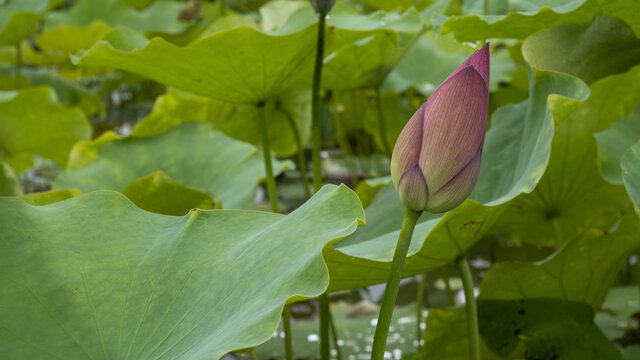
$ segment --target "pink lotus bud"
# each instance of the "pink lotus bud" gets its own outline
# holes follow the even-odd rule
[[[325,15],[329,13],[333,6],[335,2],[335,0],[310,0],[311,4],[313,8],[316,12],[317,13],[321,15]]]
[[[391,174],[393,182],[404,205],[413,210],[418,211],[424,210],[435,213],[446,212],[460,205],[468,196],[474,187],[479,174],[487,117],[489,86],[489,43],[477,51],[457,68],[436,90],[427,101],[416,112],[403,129],[396,143],[391,160]]]

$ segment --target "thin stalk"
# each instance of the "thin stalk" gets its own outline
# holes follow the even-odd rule
[[[18,78],[21,76],[21,72],[23,64],[23,59],[21,45],[19,41],[16,45],[16,74]]]
[[[336,328],[334,319],[332,314],[330,310],[329,312],[330,322],[330,328],[332,337],[334,342],[334,346],[336,350],[337,356],[337,360],[342,360],[342,357],[340,345],[338,343],[338,336]]]
[[[227,11],[226,10],[226,1],[224,0],[220,0],[221,11],[221,15],[224,16],[225,16]]]
[[[483,9],[484,15],[488,15],[489,13],[489,0],[484,0],[483,2],[484,4]]]
[[[285,356],[286,360],[293,360],[292,340],[291,333],[290,304],[286,304],[283,310],[283,327],[285,335],[284,341],[285,345]]]
[[[330,349],[329,330],[330,314],[328,294],[324,293],[319,298],[320,322],[320,340],[321,360],[330,360]]]
[[[456,260],[456,262],[462,281],[465,297],[465,304],[467,316],[467,324],[469,344],[469,360],[481,360],[480,347],[480,340],[478,324],[477,310],[477,306],[475,298],[473,280],[470,268],[466,256],[462,256]]]
[[[265,103],[263,102],[256,105],[258,113],[260,131],[262,135],[263,154],[266,173],[266,177],[268,194],[273,212],[278,214],[278,209],[275,178],[273,174],[273,169],[271,159],[270,143],[268,133],[268,129],[264,112]]]
[[[379,129],[381,140],[385,154],[390,157],[392,153],[387,139],[386,132],[386,127],[384,115],[382,105],[382,99],[380,89],[376,88],[375,92],[378,116]]]
[[[342,151],[345,158],[345,163],[351,179],[352,188],[356,188],[358,184],[359,180],[357,176],[356,169],[353,159],[353,150],[352,150],[342,124],[341,119],[334,115],[335,120],[334,122],[334,127],[336,131],[336,138],[339,146]]]
[[[421,347],[422,332],[421,328],[422,320],[422,312],[424,297],[425,281],[426,283],[427,274],[423,274],[418,277],[418,286],[416,304],[417,312],[416,314],[417,324],[416,328],[417,332],[417,350],[420,351]]]
[[[284,109],[281,109],[285,116],[291,128],[295,138],[298,155],[298,165],[301,176],[306,198],[309,199],[311,196],[309,184],[307,176],[306,160],[305,156],[302,142],[299,129],[293,118],[289,112]]]
[[[317,45],[312,87],[312,153],[313,175],[314,192],[319,191],[323,184],[322,164],[320,154],[321,148],[320,95],[322,68],[324,56],[324,48],[325,26],[326,14],[318,14],[318,22]],[[330,360],[330,355],[329,330],[330,314],[328,294],[325,293],[319,296],[320,324],[320,338],[321,360]]]
[[[453,292],[450,285],[449,279],[447,275],[445,270],[443,268],[442,274],[443,272],[443,279],[445,286],[447,296],[448,300],[450,306],[455,306],[455,301],[454,297]]]
[[[405,208],[403,221],[393,259],[391,266],[391,271],[388,278],[375,331],[373,343],[371,360],[383,360],[389,329],[402,275],[404,265],[414,229],[421,212],[415,211]]]
[[[321,188],[323,183],[320,153],[321,149],[320,97],[321,79],[322,69],[324,54],[325,18],[327,17],[323,14],[318,16],[318,25],[317,46],[312,89],[312,154],[314,191],[316,192]]]

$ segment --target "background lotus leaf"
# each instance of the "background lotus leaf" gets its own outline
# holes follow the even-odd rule
[[[0,4],[0,45],[15,45],[20,43],[27,36],[37,33],[39,23],[43,14],[48,8],[49,4],[49,0],[21,0],[19,1],[12,1]]]
[[[49,191],[30,193],[21,195],[20,198],[28,203],[32,205],[46,205],[51,204],[78,196],[82,194],[82,191],[78,189],[58,189]]]
[[[173,34],[182,32],[190,25],[177,18],[185,3],[170,1],[161,1],[155,2],[144,10],[137,10],[129,5],[123,0],[102,0],[98,1],[88,0],[79,0],[70,10],[50,12],[46,17],[44,26],[45,30],[51,30],[64,25],[68,26],[83,27],[88,26],[96,20],[100,20],[112,27],[124,27],[141,32],[159,31]]]
[[[640,248],[640,239],[637,235],[640,231],[640,222],[633,212],[629,210],[617,228],[610,231],[595,229],[586,230],[582,235],[556,251],[550,257],[538,262],[497,262],[486,274],[482,282],[479,299],[504,300],[511,300],[525,298],[549,298],[583,302],[593,307],[594,311],[599,310],[611,285],[615,280],[618,271],[626,259]]]
[[[3,81],[0,86],[4,90],[18,90],[30,85],[35,86],[50,86],[55,90],[58,100],[63,104],[69,106],[76,106],[82,109],[84,113],[88,116],[94,115],[100,111],[100,98],[98,94],[77,83],[67,79],[50,70],[35,68],[24,68],[19,71],[20,76],[18,77],[16,67],[0,63],[0,75],[6,75],[8,82]]]
[[[78,188],[85,192],[103,189],[122,191],[134,180],[160,170],[182,185],[202,191],[211,197],[219,197],[224,208],[247,208],[253,203],[258,183],[265,175],[262,154],[254,147],[231,139],[214,130],[209,123],[189,122],[173,128],[163,135],[147,138],[129,138],[108,140],[100,148],[94,160],[87,166],[65,171],[55,181],[54,188]],[[288,163],[274,161],[274,171],[277,175]]]
[[[23,153],[30,154],[36,154],[51,159],[63,168],[66,164],[68,155],[71,148],[76,141],[91,139],[91,126],[80,109],[76,108],[69,108],[60,104],[53,88],[39,86],[27,88],[19,91],[0,92],[0,147],[5,153],[5,159],[10,165],[12,160],[6,156],[18,156]]]
[[[640,106],[629,115],[608,128],[594,134],[598,147],[598,157],[600,170],[604,179],[613,184],[619,185],[623,184],[621,162],[621,160],[625,152],[640,139]]]
[[[552,70],[568,73],[580,78],[589,83],[609,75],[625,72],[640,62],[640,41],[629,27],[622,20],[605,16],[597,16],[593,22],[584,24],[569,24],[541,31],[526,38],[522,46],[523,55],[532,66],[539,69]]]
[[[564,359],[573,360],[588,359],[597,360],[601,359],[622,360],[622,355],[593,322],[593,311],[587,304],[576,302],[552,299],[525,299],[523,300],[478,300],[478,318],[480,333],[486,345],[500,356],[507,356],[515,350],[520,342],[524,342],[524,347],[521,351],[526,359]]]
[[[416,358],[458,360],[469,360],[468,339],[468,333],[466,315],[466,309],[463,307],[456,308],[433,308],[429,310],[426,320],[426,327],[424,343],[421,352],[416,355]],[[522,359],[518,356],[512,357],[511,356],[501,357],[492,352],[483,341],[480,342],[482,359],[489,360]]]
[[[51,205],[35,207],[17,198],[0,198],[0,223],[3,230],[0,266],[3,290],[0,295],[5,315],[0,319],[0,354],[7,358],[26,358],[105,359],[110,358],[217,359],[229,351],[256,345],[267,340],[278,326],[284,302],[320,295],[328,286],[328,274],[321,255],[323,248],[354,231],[363,215],[361,206],[355,194],[345,187],[326,186],[307,203],[288,216],[263,212],[233,211],[194,211],[182,217],[159,215],[138,209],[123,196],[111,191],[94,192]]]
[[[562,245],[588,228],[595,227],[606,231],[618,221],[620,212],[628,205],[629,199],[622,187],[609,184],[600,176],[597,164],[597,146],[593,134],[609,127],[634,110],[640,103],[640,97],[636,87],[640,86],[640,65],[626,73],[607,77],[595,82],[591,86],[591,95],[586,101],[559,99],[553,103],[551,108],[556,127],[552,145],[552,153],[548,167],[537,188],[530,194],[524,195],[515,200],[497,225],[500,230],[506,232],[516,241],[526,241],[539,246]]]
[[[640,215],[640,143],[636,143],[624,155],[621,163],[623,171],[623,181],[627,191],[633,202],[639,217]]]
[[[579,23],[591,21],[595,15],[604,15],[619,18],[626,22],[636,35],[640,35],[640,20],[636,15],[640,10],[640,4],[633,0],[562,0],[550,2],[543,0],[529,0],[527,1],[511,1],[520,11],[510,12],[506,15],[491,15],[487,16],[471,15],[450,18],[441,25],[440,32],[444,34],[452,32],[458,41],[471,41],[484,40],[490,38],[512,38],[523,39],[540,30],[570,23]]]
[[[0,196],[13,196],[22,194],[22,188],[12,167],[4,161],[0,161]]]
[[[326,51],[325,63],[323,67],[323,79],[322,86],[329,89],[379,88],[387,76],[417,39],[424,28],[419,14],[412,8],[402,13],[398,12],[391,12],[387,13],[380,11],[365,15],[361,15],[348,6],[338,2],[331,11],[331,15],[327,20],[331,32],[334,28],[356,30],[374,30],[382,27],[394,30],[390,32],[379,32],[342,46],[334,51]],[[277,33],[288,33],[297,31],[316,22],[317,16],[311,8],[307,7],[293,14],[288,21]],[[351,69],[346,73],[344,69]]]
[[[63,52],[68,55],[89,47],[108,33],[112,29],[108,24],[101,20],[95,20],[90,23],[85,25],[72,25],[64,24],[49,30],[44,31],[37,36],[35,40],[36,44],[43,50],[47,52]]]
[[[207,194],[192,188],[186,187],[180,184],[161,171],[157,171],[133,181],[121,192],[137,206],[145,210],[161,214],[174,215],[181,216],[186,214],[191,210],[195,208],[200,209],[212,209],[216,207],[220,208],[219,204]]]

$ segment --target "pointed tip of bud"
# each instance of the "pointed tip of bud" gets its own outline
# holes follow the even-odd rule
[[[418,164],[412,166],[403,174],[398,183],[397,189],[402,203],[408,208],[415,211],[422,211],[427,204],[428,198],[428,190],[425,178]]]

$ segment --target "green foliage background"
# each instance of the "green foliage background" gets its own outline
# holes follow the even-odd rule
[[[407,120],[457,65],[488,40],[491,45],[490,111],[480,176],[474,192],[461,206],[445,214],[423,214],[414,232],[405,268],[401,303],[415,302],[415,275],[426,275],[427,303],[409,305],[397,315],[398,333],[406,337],[406,319],[427,305],[426,331],[412,337],[416,344],[390,341],[401,351],[391,357],[467,359],[465,311],[445,299],[445,290],[436,281],[455,279],[449,265],[463,254],[471,258],[477,282],[484,359],[636,359],[640,350],[638,312],[640,229],[640,5],[637,0],[353,0],[337,1],[327,21],[322,93],[322,135],[326,181],[348,185],[326,185],[308,200],[302,179],[311,176],[299,164],[307,165],[311,122],[311,83],[318,21],[308,1],[48,0],[0,0],[0,287],[0,357],[10,359],[215,359],[253,346],[258,357],[283,356],[277,329],[284,304],[314,307],[311,299],[327,291],[335,294],[338,334],[350,355],[368,356],[370,340],[351,336],[375,317],[376,285],[386,281],[401,224],[403,207],[388,177],[388,153]],[[263,185],[265,174],[256,106],[264,104],[282,214],[267,213]],[[294,321],[298,355],[315,359],[314,308],[308,318]],[[356,300],[367,300],[366,313],[350,318]]]

